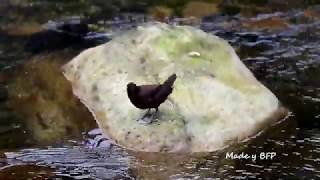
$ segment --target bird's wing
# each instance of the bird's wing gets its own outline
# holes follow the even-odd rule
[[[149,101],[152,101],[156,95],[160,90],[162,86],[160,85],[144,85],[140,86],[139,96],[143,97]]]
[[[172,87],[165,86],[161,86],[161,87],[153,97],[153,98],[158,100],[161,101],[165,101],[170,94],[171,94],[173,89],[172,88]]]

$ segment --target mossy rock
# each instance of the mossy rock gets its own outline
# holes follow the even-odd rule
[[[73,91],[93,114],[103,133],[114,140],[120,146],[137,151],[160,152],[195,152],[214,151],[232,143],[247,139],[271,124],[285,114],[276,96],[258,81],[239,59],[234,50],[226,41],[216,36],[208,34],[198,29],[187,26],[172,26],[160,23],[150,23],[117,37],[108,43],[86,50],[63,67],[65,77],[72,83]],[[160,106],[157,121],[147,125],[141,125],[136,121],[145,112],[133,106],[127,96],[126,89],[127,82],[135,82],[139,84],[149,84],[160,83],[173,73],[177,73],[177,79],[174,85],[174,89],[168,100]]]

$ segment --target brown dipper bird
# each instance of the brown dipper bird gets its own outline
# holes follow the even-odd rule
[[[148,109],[148,111],[143,115],[142,120],[148,116],[150,116],[150,113],[149,113],[152,108],[156,108],[156,114],[158,111],[158,107],[166,100],[168,96],[172,93],[173,87],[172,87],[176,79],[176,74],[172,74],[163,84],[145,85],[137,86],[135,83],[131,82],[127,84],[127,93],[130,100],[133,105],[138,108],[143,109]],[[153,118],[154,114],[153,113],[150,123]]]

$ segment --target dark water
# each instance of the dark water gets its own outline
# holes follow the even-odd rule
[[[84,49],[105,42],[120,33],[152,18],[147,15],[155,14],[157,20],[163,16],[145,9],[158,4],[147,1],[137,1],[133,4],[128,1],[111,1],[107,3],[100,1],[78,1],[16,1],[4,0],[0,5],[0,102],[0,179],[152,179],[199,179],[226,178],[245,179],[249,178],[272,179],[282,178],[287,179],[320,179],[320,44],[320,7],[313,1],[294,1],[296,3],[263,5],[250,1],[243,4],[222,4],[219,11],[201,18],[202,22],[188,18],[173,18],[167,21],[173,24],[189,24],[228,40],[244,62],[260,81],[273,91],[281,101],[291,112],[288,117],[251,140],[213,153],[183,154],[138,153],[125,150],[110,144],[100,133],[90,114],[72,94],[70,87],[61,74],[59,67]],[[226,158],[226,154],[232,152],[258,156],[256,160],[248,159],[234,160]],[[179,16],[184,12],[178,4],[167,4]],[[259,158],[269,152],[273,152],[277,155],[272,159]],[[73,26],[62,26],[66,22]],[[241,14],[229,13],[235,10]],[[80,15],[83,23],[78,22]],[[88,28],[82,24],[89,24]]]

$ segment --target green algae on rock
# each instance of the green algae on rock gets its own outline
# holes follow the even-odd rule
[[[116,143],[126,148],[137,151],[160,152],[196,152],[213,151],[235,142],[244,140],[254,135],[265,127],[281,117],[284,113],[276,96],[260,83],[256,79],[240,60],[233,49],[225,40],[192,27],[184,26],[172,26],[160,23],[150,23],[119,36],[107,43],[97,47],[86,50],[63,67],[65,77],[72,83],[73,91],[93,114],[99,126],[105,135],[112,138]],[[141,125],[136,121],[144,112],[133,106],[127,96],[126,89],[127,83],[132,81],[140,84],[161,83],[172,73],[176,73],[177,77],[173,92],[167,101],[160,106],[160,113],[157,121],[149,125]]]

